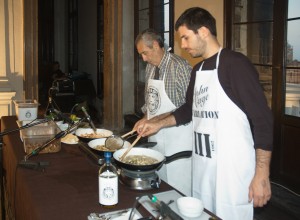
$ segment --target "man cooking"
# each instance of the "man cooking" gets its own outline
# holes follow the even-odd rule
[[[147,29],[138,35],[135,42],[137,50],[147,64],[146,69],[145,104],[142,108],[144,114],[144,118],[138,121],[134,126],[134,130],[145,121],[161,114],[175,110],[185,102],[185,96],[190,77],[191,67],[186,60],[176,55],[171,53],[164,49],[164,43],[161,35],[151,29]],[[192,126],[190,122],[188,124],[176,127],[163,129],[159,132],[149,137],[149,141],[158,143],[153,149],[159,151],[165,156],[169,156],[182,151],[192,151]],[[158,172],[160,178],[172,186],[186,195],[191,195],[191,158],[182,158],[174,161],[162,167]]]
[[[202,200],[205,208],[215,213],[224,220],[253,220],[253,207],[263,207],[271,197],[271,191],[269,177],[269,169],[273,139],[273,122],[272,115],[259,82],[258,73],[247,57],[242,54],[226,49],[222,49],[217,40],[216,25],[214,17],[204,9],[196,7],[186,10],[178,19],[175,25],[181,39],[181,47],[187,51],[192,57],[202,57],[203,61],[197,64],[193,69],[186,97],[186,103],[173,112],[164,114],[158,117],[140,124],[137,130],[141,136],[147,136],[157,132],[163,128],[187,123],[193,121],[194,142],[193,155],[193,196]]]

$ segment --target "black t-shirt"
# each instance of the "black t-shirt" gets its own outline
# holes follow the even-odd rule
[[[259,82],[258,73],[257,71],[247,57],[240,53],[232,51],[228,49],[223,49],[220,55],[218,71],[218,75],[220,83],[225,92],[228,96],[247,116],[251,127],[254,140],[254,147],[266,150],[272,150],[273,146],[273,119],[271,111],[268,106],[266,99],[261,86]],[[186,95],[186,103],[176,110],[173,114],[176,120],[177,126],[188,123],[192,120],[192,114],[193,96],[196,73],[199,69],[203,61],[194,66],[191,75],[189,86]],[[216,68],[216,63],[217,53],[215,55],[205,60],[203,65],[202,70],[211,70]]]

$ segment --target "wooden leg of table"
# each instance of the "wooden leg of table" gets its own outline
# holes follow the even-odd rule
[[[1,219],[4,220],[6,219],[5,207],[4,194],[4,185],[3,180],[4,182],[3,167],[3,146],[2,137],[0,137],[0,176],[1,180],[0,187],[1,193],[0,191],[1,195]]]

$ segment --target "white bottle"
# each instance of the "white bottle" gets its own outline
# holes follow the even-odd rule
[[[118,202],[118,178],[117,169],[111,163],[111,152],[104,152],[105,162],[105,164],[100,167],[99,172],[99,202],[102,206],[106,206],[108,207],[116,205]]]

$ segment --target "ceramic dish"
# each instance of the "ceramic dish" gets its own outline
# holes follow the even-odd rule
[[[99,139],[95,139],[89,142],[88,145],[88,146],[94,150],[96,150],[102,152],[106,151],[115,152],[115,150],[109,150],[105,148],[105,142],[107,138],[101,138]],[[131,144],[127,141],[125,141],[123,147],[121,148],[128,148]]]
[[[92,128],[79,128],[75,131],[75,135],[81,140],[85,142],[88,142],[92,140],[102,138],[106,138],[112,135],[113,133],[112,131],[104,129],[101,129],[97,128],[96,131],[96,135],[94,132]]]
[[[182,197],[178,199],[177,200],[177,205],[180,213],[184,215],[185,216],[194,218],[200,216],[202,213],[204,208],[203,205],[202,201],[196,198],[192,197]]]

